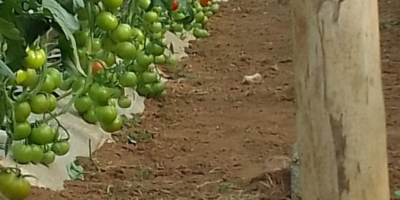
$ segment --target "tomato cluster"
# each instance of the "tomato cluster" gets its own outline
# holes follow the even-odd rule
[[[189,3],[191,3],[194,14],[194,20],[189,24],[184,24],[173,21],[169,21],[168,30],[177,33],[181,33],[185,30],[187,31],[191,31],[193,35],[197,38],[209,37],[209,34],[205,27],[208,22],[208,18],[214,15],[219,9],[219,5],[214,2],[210,0],[188,0]],[[177,7],[177,2],[172,1],[171,11],[172,9],[171,15],[173,20],[180,20],[186,17],[185,15],[179,7]]]
[[[219,5],[209,0],[174,0],[157,2],[152,0],[93,0],[84,2],[85,7],[75,8],[67,12],[72,12],[77,23],[78,30],[74,29],[69,34],[56,28],[66,29],[62,26],[55,27],[57,38],[55,50],[60,50],[61,58],[54,59],[49,48],[50,44],[45,44],[44,37],[39,37],[27,47],[22,47],[21,51],[25,57],[21,56],[20,66],[14,71],[16,77],[4,78],[7,82],[7,89],[0,88],[0,96],[10,109],[12,114],[0,114],[0,120],[1,128],[6,131],[11,142],[9,148],[14,160],[21,164],[42,164],[47,166],[53,163],[57,156],[64,156],[70,151],[69,132],[57,121],[57,116],[64,114],[72,105],[83,120],[90,124],[99,124],[102,129],[107,132],[114,132],[120,130],[123,125],[123,117],[118,114],[117,108],[128,109],[132,107],[131,90],[141,96],[158,99],[163,98],[166,94],[165,86],[157,69],[156,65],[176,65],[177,61],[174,55],[173,47],[169,44],[164,36],[165,32],[182,33],[190,32],[196,37],[205,37],[210,36],[206,29],[208,18],[218,11]],[[23,199],[29,194],[30,186],[23,175],[16,169],[6,169],[0,165],[0,193],[8,199]],[[68,96],[72,97],[68,105],[61,109],[57,109],[58,100]],[[33,121],[28,118],[33,115],[43,115],[42,119]],[[56,95],[59,89],[64,92],[61,96]],[[55,120],[58,125],[52,125],[49,120]],[[22,92],[17,92],[17,87],[22,88]],[[8,97],[5,102],[4,95]]]
[[[26,198],[29,194],[31,189],[30,183],[26,180],[25,176],[22,175],[19,170],[9,168],[5,168],[1,166],[0,167],[0,194],[7,199],[12,200],[22,200]]]

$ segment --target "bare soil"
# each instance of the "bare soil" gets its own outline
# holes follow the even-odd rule
[[[287,180],[289,172],[285,170],[269,175],[257,175],[271,168],[283,168],[279,158],[285,160],[285,156],[289,156],[291,145],[294,139],[294,114],[293,73],[291,59],[291,23],[289,5],[278,0],[232,0],[222,4],[220,13],[211,19],[209,26],[212,37],[193,42],[187,50],[189,57],[171,74],[178,78],[168,82],[168,94],[163,101],[149,100],[146,103],[147,108],[139,123],[115,135],[118,141],[112,144],[107,144],[94,154],[95,165],[87,158],[79,158],[86,171],[84,181],[65,181],[66,189],[60,192],[34,188],[29,200],[62,200],[113,199],[117,200],[144,199],[148,200],[187,199],[255,199],[281,200],[286,199],[288,184]],[[380,1],[383,79],[386,105],[388,134],[388,149],[391,184],[392,190],[400,189],[400,79],[400,1]],[[242,84],[243,76],[260,73],[263,79],[260,84]],[[136,146],[128,142],[127,136],[142,137]]]

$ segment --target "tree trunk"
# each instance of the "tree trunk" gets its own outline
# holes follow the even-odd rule
[[[292,0],[293,30],[295,80],[296,98],[296,134],[299,166],[297,179],[293,180],[298,187],[292,188],[298,191],[301,199],[306,200],[389,200],[388,172],[387,163],[385,118],[381,79],[380,60],[379,30],[377,0]]]

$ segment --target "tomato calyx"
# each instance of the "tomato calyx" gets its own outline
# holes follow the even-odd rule
[[[178,9],[179,5],[178,1],[174,0],[171,2],[171,10],[174,11]]]

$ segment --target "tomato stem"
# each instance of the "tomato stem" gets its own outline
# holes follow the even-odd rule
[[[67,138],[65,139],[61,139],[64,140],[69,141],[70,137],[70,133],[69,132],[60,122],[57,118],[58,117],[54,115],[50,112],[47,112],[47,114],[49,114],[56,122],[58,126],[57,129],[61,128],[61,130],[62,128],[67,135]]]

